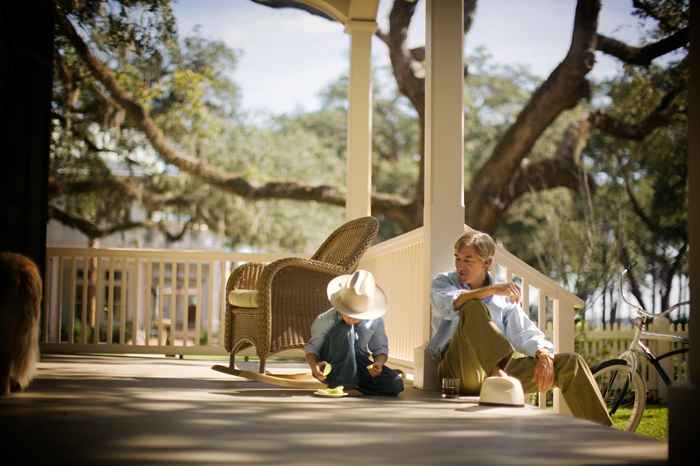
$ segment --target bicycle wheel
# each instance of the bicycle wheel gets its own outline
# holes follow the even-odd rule
[[[620,358],[603,362],[594,368],[592,372],[612,420],[614,428],[631,432],[635,431],[641,419],[646,403],[646,387],[639,373],[633,372],[629,364]]]
[[[688,378],[688,359],[689,347],[682,347],[661,355],[657,360],[659,364],[670,379],[671,383],[675,385],[681,385],[687,382]]]

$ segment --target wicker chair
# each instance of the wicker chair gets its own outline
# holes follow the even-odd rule
[[[311,324],[316,317],[330,307],[326,294],[327,283],[335,276],[352,273],[378,232],[378,221],[373,217],[363,217],[346,223],[333,232],[310,259],[294,258],[284,258],[265,265],[257,263],[247,263],[235,269],[229,277],[226,290],[227,302],[225,317],[225,348],[230,354],[229,370],[235,370],[234,358],[237,352],[253,345],[260,360],[259,372],[264,375],[266,359],[270,355],[284,350],[303,347],[309,338]]]

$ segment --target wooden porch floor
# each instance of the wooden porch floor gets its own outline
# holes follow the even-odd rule
[[[446,400],[408,387],[399,399],[358,398],[320,399],[305,391],[280,389],[214,372],[209,361],[152,357],[81,355],[46,355],[39,366],[38,375],[27,392],[0,400],[0,433],[12,459],[9,464],[56,464],[125,465],[256,464],[315,465],[356,464],[392,465],[421,464],[528,465],[665,464],[667,455],[667,444],[533,408],[480,408],[473,398]],[[271,369],[288,369],[290,365],[272,364]]]

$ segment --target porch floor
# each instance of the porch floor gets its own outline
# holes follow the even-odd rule
[[[32,460],[40,464],[178,465],[197,464],[255,464],[320,465],[349,464],[403,465],[410,464],[540,465],[549,464],[665,464],[668,446],[661,442],[533,408],[480,408],[473,397],[449,401],[410,387],[397,399],[359,398],[327,399],[314,397],[308,391],[277,388],[211,371],[212,361],[171,359],[160,356],[44,355],[29,391],[0,400],[0,431],[8,452],[26,465]],[[293,370],[292,364],[272,363],[270,369]]]

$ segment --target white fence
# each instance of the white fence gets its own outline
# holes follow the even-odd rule
[[[586,359],[591,366],[607,359],[615,358],[624,351],[628,349],[633,336],[633,328],[628,324],[617,323],[604,328],[597,326],[587,326],[579,328],[577,336],[577,349]],[[654,368],[649,364],[643,364],[641,372],[647,383],[649,398],[667,401],[667,387]],[[680,356],[663,360],[661,364],[665,371],[674,382],[687,372],[687,354]],[[650,331],[667,334],[688,337],[687,325],[671,324],[667,319],[661,318],[655,321]],[[681,343],[652,340],[642,340],[656,356],[680,348]]]
[[[48,352],[88,352],[186,354],[225,354],[223,343],[226,277],[239,263],[251,261],[269,262],[279,255],[135,249],[101,249],[48,247],[41,349]]]

